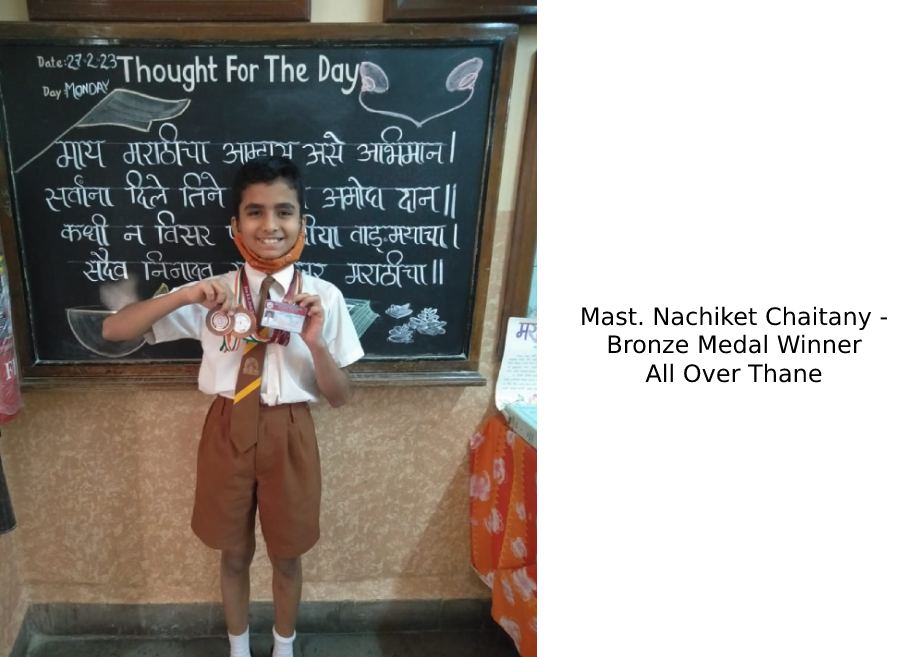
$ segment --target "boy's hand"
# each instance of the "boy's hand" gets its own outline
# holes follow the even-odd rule
[[[305,323],[301,332],[301,336],[309,348],[324,346],[323,335],[323,330],[324,312],[320,297],[313,294],[302,293],[296,295],[292,301],[296,304],[305,309],[306,313]]]
[[[224,285],[213,279],[207,279],[187,288],[187,296],[190,303],[199,303],[211,310],[218,307],[225,311],[229,310],[233,305],[233,298],[229,290]]]

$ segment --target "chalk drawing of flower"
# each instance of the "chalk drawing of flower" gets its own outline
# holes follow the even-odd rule
[[[445,326],[448,322],[440,321],[437,308],[425,308],[414,317],[411,317],[408,323],[409,327],[424,335],[434,336],[446,333]]]
[[[480,475],[473,475],[470,479],[470,498],[482,501],[486,501],[489,497],[491,489],[491,483],[488,474],[484,472]]]
[[[495,572],[491,571],[480,576],[482,580],[491,590],[494,583],[494,573]]]
[[[519,519],[526,520],[526,509],[523,503],[520,502],[515,505],[515,511]]]
[[[501,458],[496,458],[493,463],[493,477],[497,485],[501,485],[505,480],[506,475],[505,466],[505,461]]]
[[[391,304],[384,313],[395,319],[400,319],[411,315],[413,311],[410,306],[410,302],[402,305]]]
[[[393,343],[408,344],[413,343],[413,331],[406,324],[392,328],[389,332],[387,340]]]
[[[443,328],[446,322],[441,322],[437,324],[430,324],[418,326],[415,330],[424,335],[430,336],[443,335],[447,331]]]
[[[529,626],[531,630],[535,633],[537,632],[537,618],[538,617],[534,616],[530,619],[529,624]]]

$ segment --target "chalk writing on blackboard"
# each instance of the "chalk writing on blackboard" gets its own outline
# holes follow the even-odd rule
[[[141,360],[194,359],[193,346],[130,344],[130,352],[103,341],[97,330],[110,307],[109,286],[132,282],[138,298],[147,298],[157,286],[171,288],[241,266],[227,226],[234,211],[228,183],[239,164],[259,155],[282,155],[296,160],[305,175],[303,214],[307,248],[297,266],[308,275],[328,280],[340,287],[370,359],[463,358],[469,345],[484,186],[495,57],[491,45],[426,47],[403,44],[332,47],[207,44],[206,55],[198,47],[121,44],[0,46],[0,82],[3,86],[7,148],[17,184],[17,227],[24,256],[35,352],[40,360],[63,362],[109,359]],[[360,90],[360,69],[377,82],[373,93]],[[40,130],[31,129],[38,115],[45,117]]]

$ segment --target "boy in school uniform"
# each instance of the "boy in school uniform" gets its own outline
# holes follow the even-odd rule
[[[255,509],[260,513],[262,530],[273,569],[274,657],[291,657],[302,582],[300,557],[318,541],[321,484],[318,449],[308,404],[324,396],[334,408],[348,401],[352,390],[344,368],[364,355],[341,292],[332,284],[294,270],[304,245],[304,189],[299,169],[287,158],[259,157],[241,166],[233,185],[233,202],[237,215],[230,220],[234,242],[247,263],[239,270],[180,287],[167,294],[127,306],[104,321],[103,336],[110,340],[128,340],[145,334],[151,343],[191,337],[202,341],[203,355],[198,380],[200,391],[216,395],[205,422],[198,451],[197,478],[192,529],[205,544],[221,551],[221,586],[231,657],[250,657],[248,623],[249,569],[255,550]],[[259,327],[267,298],[300,306],[307,319],[298,335]]]

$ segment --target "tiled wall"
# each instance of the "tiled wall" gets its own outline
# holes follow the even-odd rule
[[[197,437],[209,400],[195,391],[29,391],[26,411],[7,432],[5,460],[18,514],[19,569],[34,601],[183,602],[218,599],[217,553],[202,546],[189,530]],[[324,476],[321,542],[304,558],[305,597],[315,600],[444,597],[472,597],[484,592],[470,571],[467,541],[467,502],[466,441],[487,410],[489,388],[358,389],[352,404],[336,410],[325,407],[315,410]],[[270,567],[262,549],[254,564],[252,588],[254,598],[270,598]]]

